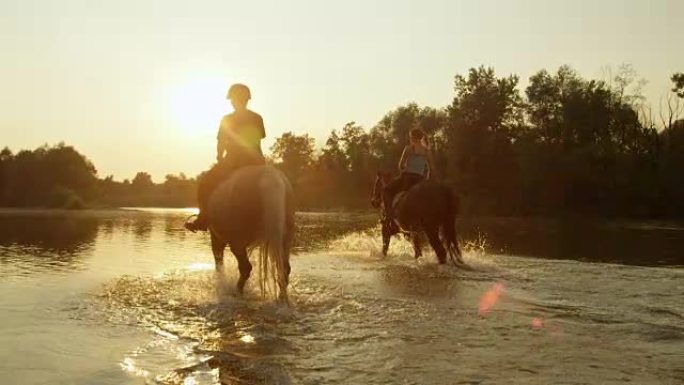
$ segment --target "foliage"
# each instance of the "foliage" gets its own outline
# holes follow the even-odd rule
[[[410,130],[419,127],[428,133],[435,162],[434,175],[450,183],[461,196],[463,213],[475,215],[564,215],[667,217],[684,217],[684,124],[684,74],[673,75],[674,88],[662,110],[655,115],[661,117],[657,125],[640,92],[642,84],[631,66],[621,66],[615,75],[602,80],[585,79],[567,65],[553,71],[541,70],[530,77],[523,91],[516,75],[498,76],[492,68],[480,67],[454,77],[454,100],[447,106],[437,108],[410,103],[391,110],[368,130],[352,121],[332,131],[318,151],[312,137],[288,132],[277,138],[272,148],[272,162],[287,174],[294,186],[300,209],[367,209],[372,181],[378,170],[395,170]],[[197,179],[182,175],[167,175],[164,183],[155,183],[147,172],[139,172],[129,181],[117,182],[110,176],[98,180],[93,164],[71,147],[61,144],[15,153],[6,148],[0,152],[0,204],[7,206],[33,206],[80,207],[84,201],[92,205],[125,206],[194,206]]]
[[[684,98],[684,73],[677,73],[672,76],[671,80],[672,80],[674,84],[674,88],[671,90],[674,92],[681,98]]]
[[[287,132],[277,139],[271,149],[273,159],[277,162],[292,182],[292,183],[297,184],[299,180],[303,175],[306,170],[310,168],[314,161],[314,139],[306,135],[297,136],[291,132]]]
[[[5,206],[16,206],[21,207],[43,205],[61,205],[67,203],[67,195],[73,200],[92,198],[93,188],[97,181],[96,170],[92,163],[72,147],[61,143],[52,147],[45,145],[32,151],[24,150],[13,155],[9,149],[4,149],[0,155],[0,186],[2,190],[0,196],[0,203]]]

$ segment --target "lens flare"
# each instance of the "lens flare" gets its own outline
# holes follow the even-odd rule
[[[532,321],[532,328],[536,330],[539,330],[543,328],[544,324],[542,319],[538,317],[534,317]]]
[[[484,293],[480,300],[479,305],[479,315],[483,316],[487,315],[499,300],[504,288],[503,283],[496,283],[488,290]]]

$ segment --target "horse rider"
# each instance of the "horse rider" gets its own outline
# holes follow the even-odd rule
[[[265,165],[265,160],[261,147],[261,141],[265,136],[265,130],[262,117],[257,113],[252,111],[247,108],[251,95],[250,89],[244,84],[234,84],[229,88],[227,96],[234,110],[233,112],[223,117],[220,123],[217,138],[217,163],[201,177],[199,181],[197,195],[199,212],[194,221],[185,222],[185,229],[192,231],[207,231],[208,225],[206,210],[211,193],[222,182],[234,171],[242,167],[258,165]]]
[[[419,129],[412,129],[409,134],[409,144],[405,146],[398,165],[400,174],[386,185],[383,193],[384,213],[385,220],[392,221],[392,207],[394,199],[398,193],[409,189],[421,181],[429,178],[432,171],[432,155],[430,150],[427,136],[423,130]]]

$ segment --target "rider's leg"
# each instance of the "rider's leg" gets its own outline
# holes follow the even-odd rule
[[[198,189],[197,198],[199,210],[199,213],[197,217],[193,222],[189,222],[185,224],[186,229],[193,231],[206,231],[208,227],[208,222],[206,216],[206,211],[210,195],[220,182],[224,173],[222,166],[215,165],[198,180]]]
[[[237,157],[229,158],[215,165],[203,175],[198,182],[198,201],[199,213],[197,217],[193,222],[189,222],[185,224],[185,228],[192,231],[200,230],[205,231],[208,229],[208,220],[206,216],[206,211],[210,197],[217,186],[229,176],[231,172],[243,167],[249,166],[264,165],[265,160],[262,154],[257,154],[253,156],[238,158]]]
[[[383,201],[385,218],[391,218],[391,210],[395,196],[401,189],[404,182],[404,174],[401,174],[388,183],[385,187],[383,193]]]

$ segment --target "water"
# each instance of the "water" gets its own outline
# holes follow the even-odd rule
[[[415,262],[408,242],[394,239],[388,258],[382,258],[374,215],[346,214],[299,214],[298,254],[294,256],[290,309],[261,298],[256,282],[252,282],[244,299],[234,297],[236,267],[228,254],[225,276],[215,276],[206,235],[185,233],[181,228],[187,210],[153,210],[149,211],[55,212],[5,212],[0,215],[0,378],[3,384],[484,384],[514,383],[529,384],[684,384],[684,229],[666,224],[575,224],[533,221],[486,219],[461,223],[462,236],[473,243],[464,256],[474,273],[436,265],[432,253]],[[482,249],[482,232],[489,246]]]

